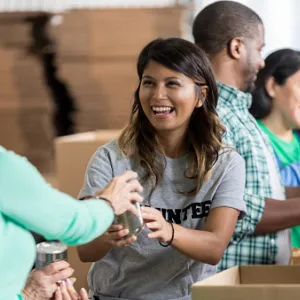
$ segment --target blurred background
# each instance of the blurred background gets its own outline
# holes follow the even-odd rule
[[[42,173],[49,183],[76,198],[82,185],[86,166],[91,156],[98,147],[117,137],[120,131],[128,121],[134,91],[138,84],[135,66],[137,56],[143,47],[150,41],[158,37],[176,36],[192,40],[191,27],[194,17],[201,8],[215,1],[204,0],[35,0],[0,0],[0,145],[27,157]],[[278,48],[289,47],[300,49],[298,34],[300,30],[300,2],[296,0],[250,0],[240,1],[256,11],[264,21],[266,32],[266,46],[263,51],[264,57]],[[68,260],[76,271],[76,288],[87,287],[86,277],[90,264],[80,262],[75,248],[69,247]]]
[[[0,143],[5,147],[25,156],[44,174],[51,174],[55,171],[54,138],[72,134],[105,129],[121,129],[127,122],[132,101],[132,95],[137,83],[135,64],[139,52],[146,43],[157,37],[180,36],[191,40],[191,26],[193,18],[201,8],[215,1],[205,0],[85,0],[0,0],[0,129]],[[240,2],[247,5],[256,11],[264,21],[266,30],[266,46],[263,52],[264,56],[276,49],[284,47],[300,48],[298,33],[300,29],[300,2],[296,0],[249,0]]]

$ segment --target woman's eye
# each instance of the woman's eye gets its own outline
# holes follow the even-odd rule
[[[168,85],[173,86],[180,86],[180,84],[178,82],[174,81],[170,81],[169,83],[168,81]]]
[[[152,85],[153,83],[153,82],[149,80],[145,80],[144,82],[143,80],[143,85]]]

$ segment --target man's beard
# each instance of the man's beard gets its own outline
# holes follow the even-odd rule
[[[255,89],[255,81],[252,79],[246,82],[244,92],[247,93],[252,93]]]
[[[244,79],[245,77],[243,92],[248,93],[252,93],[255,89],[255,84],[257,72],[258,71],[254,68],[243,71],[245,72],[244,73]],[[250,60],[248,63],[248,66],[251,65]]]
[[[247,66],[244,71],[245,84],[244,87],[243,91],[246,93],[251,93],[255,90],[255,86],[256,76],[258,72],[258,71],[254,64],[252,58],[251,60],[251,56],[248,56],[247,58],[247,62],[246,66]]]

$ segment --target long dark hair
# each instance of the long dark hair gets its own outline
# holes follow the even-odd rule
[[[280,85],[284,85],[290,76],[291,76],[299,70],[300,70],[300,52],[290,49],[282,49],[272,53],[266,58],[265,63],[265,67],[259,71],[255,85],[255,89],[252,94],[253,98],[252,105],[249,110],[252,115],[257,119],[262,119],[268,116],[272,109],[272,99],[267,92],[266,87],[267,80],[271,77],[275,78],[276,83]]]
[[[218,152],[222,146],[221,139],[224,129],[220,122],[216,112],[216,108],[218,97],[217,85],[208,59],[206,55],[199,47],[188,41],[178,38],[169,38],[167,39],[157,39],[149,43],[140,53],[137,64],[137,71],[140,81],[134,96],[134,101],[130,118],[130,122],[123,131],[118,142],[121,149],[128,157],[133,157],[138,156],[146,173],[144,180],[153,179],[153,191],[161,179],[166,161],[162,161],[156,154],[161,148],[154,129],[147,118],[141,106],[139,95],[140,86],[144,70],[150,61],[154,61],[168,68],[184,75],[194,80],[200,98],[200,86],[204,84],[208,86],[208,91],[207,96],[202,107],[194,109],[188,124],[188,132],[186,138],[186,143],[188,150],[188,168],[183,172],[187,178],[196,179],[197,185],[192,191],[185,192],[188,194],[194,194],[198,192],[207,175],[218,157]]]

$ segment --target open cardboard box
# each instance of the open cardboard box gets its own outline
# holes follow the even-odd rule
[[[85,171],[89,161],[96,150],[101,146],[117,138],[121,132],[121,130],[108,130],[101,130],[89,132],[75,134],[67,136],[56,138],[55,143],[56,167],[56,177],[58,188],[62,191],[76,198],[83,184]]]
[[[219,273],[207,279],[194,284],[192,288],[192,300],[286,300],[300,300],[300,266],[278,266],[274,265],[264,266],[238,266]]]

